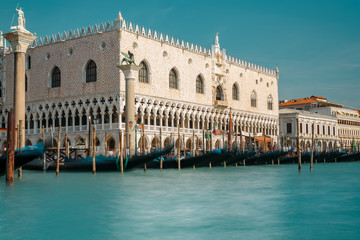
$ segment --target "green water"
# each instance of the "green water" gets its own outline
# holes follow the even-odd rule
[[[360,239],[360,163],[351,163],[315,164],[313,173],[309,171],[309,165],[303,165],[303,170],[299,175],[296,165],[231,167],[206,168],[175,170],[150,170],[146,172],[139,170],[127,172],[123,175],[119,173],[61,173],[57,178],[54,172],[43,173],[24,170],[22,180],[16,180],[13,187],[6,187],[4,176],[0,180],[0,239],[181,239]]]

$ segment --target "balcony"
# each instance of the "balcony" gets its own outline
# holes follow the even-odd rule
[[[219,100],[215,100],[214,102],[214,106],[223,107],[228,107],[228,102],[226,101]]]

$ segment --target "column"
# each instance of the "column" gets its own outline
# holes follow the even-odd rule
[[[134,87],[135,78],[136,80],[138,77],[138,72],[140,69],[140,67],[135,65],[136,64],[130,64],[128,65],[122,65],[118,66],[125,76],[126,84],[125,94],[126,94],[125,118],[126,122],[125,121],[126,139],[126,146],[129,146],[130,156],[133,156],[135,153],[135,131],[134,125],[136,124],[135,119],[135,106]],[[131,129],[130,124],[133,124],[132,128]]]
[[[15,116],[15,126],[19,125],[20,120],[23,122],[21,132],[25,133],[25,55],[28,47],[35,38],[37,37],[25,29],[25,22],[21,22],[19,17],[19,26],[13,27],[14,31],[3,35],[11,46],[14,54],[14,85],[13,100]],[[25,135],[26,134],[22,134],[20,141],[20,147],[25,147]],[[15,137],[15,146],[17,146],[17,140]]]

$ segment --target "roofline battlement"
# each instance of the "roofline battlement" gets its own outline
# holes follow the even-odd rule
[[[155,30],[147,29],[131,22],[126,23],[126,22],[119,11],[118,17],[113,21],[105,23],[97,24],[79,29],[66,31],[49,36],[39,37],[30,44],[29,48],[35,48],[43,46],[80,38],[112,31],[117,30],[130,32],[150,39],[155,40],[168,45],[186,50],[207,57],[214,57],[211,48],[207,49],[198,45],[174,38],[166,34],[160,33]],[[278,77],[278,69],[273,70],[262,66],[229,56],[225,54],[224,59],[226,63],[242,67],[260,73],[274,77]]]

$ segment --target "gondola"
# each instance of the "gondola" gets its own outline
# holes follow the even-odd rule
[[[93,156],[88,157],[83,157],[78,159],[70,158],[65,157],[64,162],[59,164],[59,171],[80,172],[92,172]],[[144,155],[135,155],[128,159],[124,157],[124,170],[129,170],[170,152],[173,148],[173,145],[168,147],[162,150],[154,152]],[[119,157],[108,156],[100,155],[95,156],[96,167],[96,171],[100,172],[111,171],[117,171],[121,169]],[[43,162],[39,160],[30,163],[24,166],[24,169],[33,170],[43,170]],[[53,162],[47,164],[46,168],[51,171],[56,169],[57,164],[54,160]]]
[[[31,146],[26,146],[22,148],[15,150],[15,154],[14,169],[16,169],[33,160],[43,155],[44,151],[43,143],[41,142]],[[5,174],[6,172],[6,168],[7,154],[5,151],[0,157],[0,176]]]
[[[219,159],[221,159],[225,156],[221,149],[216,149],[211,151],[203,153],[202,155],[196,156],[191,156],[180,158],[180,164],[181,168],[189,168],[194,166],[196,167],[200,167],[209,166],[209,162],[216,161]],[[163,169],[178,168],[178,158],[179,157],[171,155],[173,156],[165,156],[163,159]],[[156,168],[154,169],[160,168],[160,158],[155,160],[147,163],[147,168]]]

